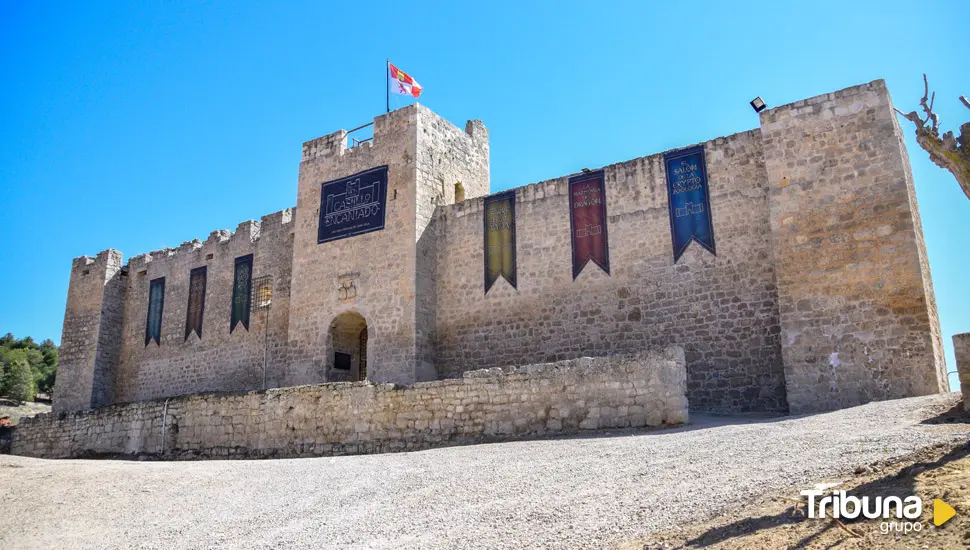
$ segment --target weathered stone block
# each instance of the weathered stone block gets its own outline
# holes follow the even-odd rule
[[[963,401],[965,410],[970,411],[970,333],[963,333],[959,334],[955,334],[952,338],[954,349],[957,370],[963,396]]]

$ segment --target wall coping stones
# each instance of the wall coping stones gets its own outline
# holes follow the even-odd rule
[[[100,456],[148,456],[169,459],[206,458],[271,458],[411,451],[449,445],[542,437],[601,429],[658,427],[688,422],[684,348],[673,346],[642,353],[470,371],[458,378],[402,385],[361,382],[338,382],[235,393],[211,393],[109,406],[84,412],[47,414],[24,420],[13,432],[11,453],[52,459]]]

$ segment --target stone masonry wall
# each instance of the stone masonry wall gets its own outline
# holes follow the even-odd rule
[[[119,342],[115,327],[119,326],[124,293],[121,252],[107,249],[94,258],[82,257],[73,260],[61,341],[58,375],[55,383],[53,408],[55,412],[78,410],[111,402],[112,390],[109,383],[116,368]]]
[[[286,342],[289,317],[289,291],[292,248],[292,209],[262,217],[261,222],[249,221],[240,224],[235,232],[214,231],[205,242],[190,241],[175,249],[162,250],[134,257],[129,262],[121,352],[115,380],[115,402],[130,402],[209,391],[241,391],[261,388],[264,354],[268,348],[267,386],[272,387],[286,384]],[[240,322],[230,335],[231,308],[235,259],[253,253],[253,278],[270,275],[273,281],[272,304],[268,313],[269,325],[267,332],[266,312],[252,312],[248,331]],[[185,328],[190,270],[202,266],[207,266],[202,338],[193,333],[185,338]],[[144,342],[148,304],[149,282],[159,277],[165,277],[161,344]]]
[[[115,388],[114,384],[122,347],[122,334],[124,303],[127,295],[128,273],[122,266],[122,255],[114,251],[108,251],[104,275],[106,279],[104,287],[99,327],[96,345],[96,361],[93,375],[91,404],[95,407],[107,405],[116,402]]]
[[[289,329],[290,360],[294,376],[290,384],[311,384],[332,380],[333,350],[328,341],[332,322],[342,313],[353,310],[364,317],[368,326],[368,378],[375,381],[403,383],[414,381],[415,336],[414,330],[415,214],[414,177],[416,107],[411,106],[374,118],[373,140],[348,149],[346,132],[342,130],[304,143],[299,171],[293,263],[291,321]],[[384,229],[322,244],[317,243],[322,184],[383,165],[389,166]],[[339,292],[345,282],[355,290],[351,295]]]
[[[471,121],[464,132],[420,105],[415,104],[375,118],[373,140],[348,150],[343,130],[304,143],[298,188],[298,216],[293,259],[293,292],[290,333],[290,361],[296,376],[291,383],[315,383],[334,379],[333,350],[327,338],[333,321],[348,310],[361,314],[368,324],[368,379],[379,382],[408,383],[436,378],[433,345],[435,304],[434,279],[434,238],[426,238],[424,229],[437,206],[455,201],[454,183],[461,180],[466,186],[466,196],[486,193],[488,185],[488,154],[487,133],[480,122]],[[317,242],[321,184],[383,165],[389,166],[385,229],[323,244]],[[354,288],[351,294],[339,293],[347,284]]]
[[[782,343],[789,404],[793,413],[843,408],[871,401],[935,393],[947,390],[940,333],[911,174],[900,129],[884,81],[876,81],[762,112],[761,118],[770,193],[771,229],[781,317]]]
[[[63,417],[51,413],[24,420],[14,431],[11,453],[35,457],[60,458],[100,455],[155,455],[167,458],[217,457],[289,457],[416,450],[439,446],[569,433],[598,429],[674,425],[688,421],[683,349],[675,347],[636,355],[594,359],[586,358],[552,364],[468,372],[460,379],[418,383],[407,387],[364,382],[327,384],[227,395],[203,395],[114,406]]]
[[[970,333],[954,334],[952,338],[954,348],[955,358],[961,389],[963,396],[964,409],[970,412]]]
[[[436,208],[456,203],[456,183],[463,184],[465,200],[487,195],[489,191],[489,147],[487,130],[481,121],[468,121],[464,131],[426,108],[422,107],[417,110],[418,119],[416,171],[416,262],[415,267],[417,380],[432,380],[438,377],[435,348],[437,304],[436,290],[437,266],[436,255],[437,245],[436,232],[425,230],[431,224]]]
[[[605,178],[611,272],[609,276],[592,263],[573,281],[566,176],[516,189],[517,290],[501,278],[485,296],[483,285],[483,198],[438,208],[436,220],[438,246],[437,281],[437,364],[441,375],[455,375],[467,369],[633,352],[652,346],[682,344],[686,351],[689,396],[692,409],[712,411],[786,410],[775,280],[770,243],[767,185],[760,134],[756,129],[705,143],[717,257],[693,243],[675,266],[673,262],[665,178],[661,153],[605,167]]]

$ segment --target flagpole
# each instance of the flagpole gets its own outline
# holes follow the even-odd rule
[[[386,112],[388,113],[390,112],[389,103],[389,59],[386,58],[385,76],[386,78],[385,92],[386,96]]]

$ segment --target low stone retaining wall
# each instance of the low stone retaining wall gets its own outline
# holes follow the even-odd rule
[[[211,457],[291,457],[420,450],[440,446],[574,433],[586,430],[683,424],[688,418],[684,349],[673,347],[634,355],[579,359],[547,364],[479,370],[465,373],[462,378],[396,386],[392,384],[335,383],[232,394],[205,394],[108,407],[86,412],[60,415],[46,414],[22,421],[13,434],[11,453],[36,457],[59,458],[111,455],[150,455],[173,459]]]

